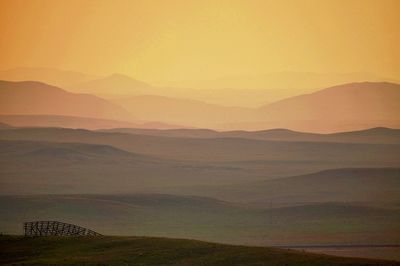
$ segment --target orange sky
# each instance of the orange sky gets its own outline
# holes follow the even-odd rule
[[[150,82],[212,79],[239,75],[257,75],[270,72],[286,71],[337,72],[369,72],[385,77],[400,78],[400,0],[352,1],[339,0],[327,1],[275,1],[259,0],[228,1],[206,0],[192,1],[188,0],[114,1],[93,1],[71,0],[66,1],[0,0],[0,68],[4,69],[19,66],[37,66],[76,70],[92,74],[103,75],[117,72]]]

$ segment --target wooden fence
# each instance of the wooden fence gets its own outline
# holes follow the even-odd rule
[[[23,224],[24,234],[26,236],[32,237],[39,236],[101,236],[101,234],[86,228],[71,224],[55,221],[34,221],[30,222],[26,222]]]

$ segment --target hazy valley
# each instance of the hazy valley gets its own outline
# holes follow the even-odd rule
[[[400,85],[384,82],[365,82],[340,85],[285,99],[259,107],[228,106],[200,101],[196,96],[190,99],[156,93],[154,86],[117,74],[110,78],[92,77],[77,73],[53,71],[53,75],[43,74],[54,86],[34,81],[0,82],[0,207],[1,212],[0,231],[9,234],[19,234],[21,223],[27,220],[60,220],[88,227],[107,235],[129,235],[196,239],[230,244],[292,247],[306,245],[313,251],[312,245],[393,245],[382,249],[373,248],[374,255],[364,255],[372,247],[357,248],[349,254],[375,258],[400,259],[396,254],[400,243],[400,140],[399,119]],[[125,95],[105,95],[113,86],[118,86]],[[337,254],[323,248],[322,253]],[[16,73],[11,80],[20,80]],[[41,70],[31,77],[39,77]]]

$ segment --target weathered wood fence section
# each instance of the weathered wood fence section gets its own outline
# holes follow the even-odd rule
[[[101,236],[101,234],[86,228],[71,224],[55,221],[34,221],[30,222],[26,222],[23,224],[24,234],[26,236],[32,237],[39,236]]]

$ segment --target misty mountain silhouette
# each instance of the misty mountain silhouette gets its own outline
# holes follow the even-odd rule
[[[92,95],[71,93],[57,87],[34,81],[15,82],[5,81],[0,81],[0,114],[26,114],[43,115],[41,114],[75,116],[121,120],[134,120],[133,116],[121,107],[101,98]]]
[[[236,129],[257,130],[277,128],[285,128],[298,131],[327,133],[360,130],[375,127],[381,127],[400,128],[400,104],[400,85],[386,82],[361,82],[340,85],[321,90],[313,93],[296,96],[263,106],[259,110],[263,115],[263,120],[256,123],[247,122],[227,125],[223,129]]]
[[[358,130],[375,127],[381,127],[400,128],[400,85],[386,82],[366,82],[345,84],[328,88],[323,90],[286,99],[258,108],[230,107],[212,104],[190,99],[182,99],[151,95],[143,95],[124,98],[109,101],[92,95],[71,93],[57,87],[38,82],[15,82],[1,81],[0,86],[1,102],[0,113],[4,115],[49,115],[70,116],[134,122],[139,125],[149,121],[154,121],[160,125],[146,124],[151,128],[168,128],[185,127],[210,128],[220,130],[261,130],[277,128],[282,128],[299,131],[328,133]],[[148,84],[133,80],[129,77],[121,75],[113,75],[103,80],[92,81],[102,83],[105,91],[109,91],[119,81],[122,88],[131,89],[133,84],[140,86],[143,90],[147,90]],[[86,128],[99,128],[94,125]],[[61,123],[56,126],[68,126]],[[126,125],[131,127],[136,125]],[[137,126],[141,128],[146,126]]]
[[[113,102],[120,105],[142,120],[161,121],[171,124],[176,124],[183,125],[187,127],[193,127],[214,128],[221,124],[240,121],[256,121],[262,117],[258,118],[258,113],[253,109],[242,107],[230,107],[218,105],[190,99],[182,99],[151,95],[144,95],[140,96],[136,96],[114,100]]]
[[[94,94],[101,95],[134,95],[151,94],[155,92],[155,88],[149,84],[132,78],[128,76],[116,73],[109,76],[80,83],[75,85],[71,90],[78,90]]]
[[[398,84],[383,82],[363,82],[359,83],[353,83],[336,86],[325,89],[309,94],[301,95],[286,99],[273,103],[261,108],[269,120],[279,120],[290,121],[303,120],[334,121],[385,121],[398,120],[400,113],[400,85]]]
[[[70,71],[62,70],[54,68],[34,67],[18,67],[16,68],[0,71],[0,80],[17,81],[37,81],[64,88],[69,87],[73,85],[91,80],[97,78],[96,76],[92,75],[88,75],[80,72],[74,71]]]

